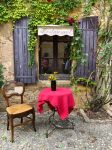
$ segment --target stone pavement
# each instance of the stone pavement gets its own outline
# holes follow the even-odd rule
[[[37,132],[34,132],[32,127],[30,124],[25,126],[15,128],[15,142],[13,143],[10,142],[10,131],[6,131],[6,113],[2,112],[1,114],[0,112],[0,150],[17,150],[15,149],[22,150],[112,150],[112,124],[110,123],[106,123],[106,122],[101,124],[97,123],[85,123],[80,115],[74,111],[70,114],[71,121],[72,120],[73,121],[75,125],[74,130],[72,129],[56,129],[47,139],[45,135],[48,124],[48,119],[49,113],[39,114],[36,113],[36,124]]]

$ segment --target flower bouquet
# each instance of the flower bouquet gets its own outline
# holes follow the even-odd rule
[[[48,79],[51,81],[51,89],[52,91],[56,91],[56,76],[57,72],[52,73],[54,74],[49,75]]]

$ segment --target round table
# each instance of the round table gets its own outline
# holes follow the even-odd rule
[[[60,118],[60,119],[64,120],[64,119],[68,118],[69,113],[72,111],[75,105],[74,98],[72,92],[73,91],[69,88],[57,88],[56,91],[51,91],[51,88],[46,88],[41,91],[40,92],[38,96],[37,109],[37,111],[41,112],[39,113],[43,112],[43,107],[44,103],[47,103],[51,109],[55,109],[57,111]]]

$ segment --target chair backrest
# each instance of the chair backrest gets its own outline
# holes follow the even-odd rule
[[[25,89],[25,87],[23,83],[21,82],[12,81],[8,81],[2,86],[1,90],[2,88],[2,93],[4,98],[6,102],[7,107],[10,106],[9,101],[10,98],[14,96],[20,96],[21,100],[21,103],[23,103],[23,96]]]

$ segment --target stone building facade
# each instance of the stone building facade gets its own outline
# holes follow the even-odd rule
[[[11,22],[8,23],[0,25],[0,64],[1,64],[5,67],[4,74],[5,81],[14,80],[14,59],[13,42],[13,26]],[[27,102],[31,104],[35,105],[37,101],[37,96],[40,89],[46,86],[50,86],[50,82],[48,81],[38,81],[37,83],[32,85],[30,84],[31,85],[26,85],[26,89],[25,91],[24,98],[25,102]],[[4,104],[2,95],[0,94],[1,95],[0,98],[0,111],[4,111],[5,110],[5,106]],[[64,83],[64,86],[69,85],[70,81],[60,81],[59,80],[58,85],[63,86]],[[36,58],[40,57],[38,55],[38,45],[36,48]],[[19,100],[18,99],[13,101],[15,104],[15,102]],[[38,63],[38,59],[36,59],[37,64]]]
[[[5,80],[14,80],[14,59],[13,42],[13,26],[11,22],[8,22],[8,23],[0,25],[0,62],[5,68],[4,74]],[[37,80],[39,81],[35,84],[33,85],[27,85],[24,97],[25,101],[34,105],[36,104],[37,100],[37,96],[40,89],[46,86],[50,86],[50,83],[47,81],[41,81]],[[77,107],[80,107],[81,98],[80,95],[81,93],[85,100],[85,88],[84,88],[80,86],[79,88],[84,92],[80,93],[79,91],[79,94],[75,94],[76,99],[77,103]],[[70,81],[57,81],[58,86],[70,86]],[[71,17],[77,14],[80,18],[82,16],[82,12],[77,10],[70,14],[70,18]],[[0,98],[0,110],[4,110],[5,107],[3,103],[3,98]],[[38,46],[37,44],[36,51],[36,62],[38,63],[39,54],[38,51]],[[94,9],[93,11],[93,15],[95,14],[96,16],[96,12]]]

